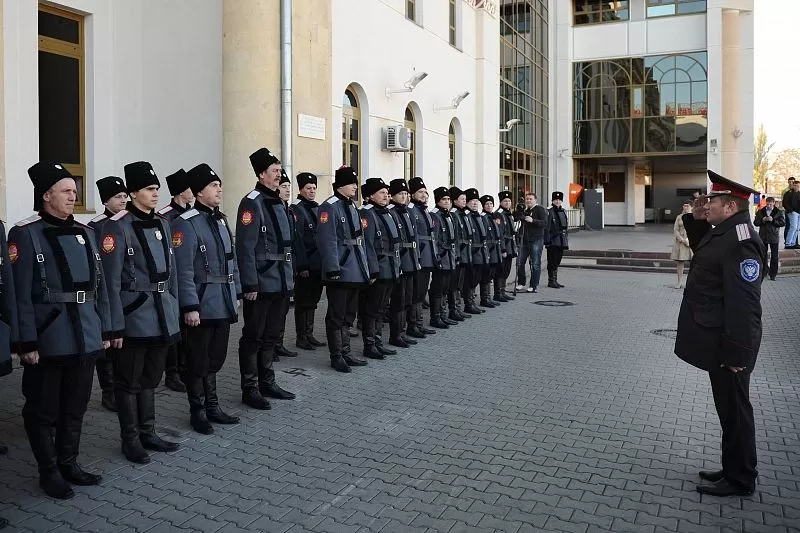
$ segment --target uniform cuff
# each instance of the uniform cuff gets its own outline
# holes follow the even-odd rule
[[[753,360],[754,354],[752,350],[735,342],[723,335],[718,353],[725,354],[724,359],[719,362],[727,366],[742,367],[746,368],[751,366]]]
[[[259,287],[257,286],[243,286],[242,289],[242,293],[244,294],[256,292],[259,292]]]
[[[184,306],[180,308],[181,313],[186,314],[184,313],[194,312],[198,312],[202,309],[200,305],[190,305],[188,306]]]
[[[12,345],[12,352],[20,355],[23,354],[33,352],[38,350],[38,343],[35,341],[31,341],[27,342],[17,342]]]
[[[326,277],[331,278],[340,277],[341,275],[341,271],[332,271],[326,273]]]

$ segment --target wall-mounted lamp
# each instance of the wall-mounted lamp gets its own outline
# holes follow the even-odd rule
[[[516,125],[521,123],[521,120],[517,118],[514,118],[507,121],[505,127],[498,130],[501,133],[506,133],[510,131]]]
[[[452,101],[451,105],[447,106],[441,106],[441,107],[434,105],[433,109],[435,113],[436,111],[446,110],[457,109],[461,102],[469,96],[470,92],[468,91],[464,91],[457,95]]]
[[[733,137],[737,139],[742,136],[744,132],[737,127],[736,126],[732,132]]]
[[[564,158],[568,157],[569,153],[568,155],[569,149],[567,148],[563,148],[558,151],[558,155],[560,158]]]
[[[392,94],[398,93],[402,93],[411,92],[415,89],[418,84],[428,76],[427,72],[422,71],[422,72],[417,73],[404,83],[404,89],[393,89],[389,87],[386,87],[385,92],[387,98]]]
[[[717,139],[710,139],[709,142],[709,147],[710,151],[712,154],[716,154],[718,149],[718,144]]]

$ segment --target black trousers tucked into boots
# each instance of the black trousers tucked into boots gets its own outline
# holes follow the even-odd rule
[[[353,325],[358,309],[358,301],[361,288],[334,284],[327,285],[327,293],[328,306],[325,319],[326,333],[331,361],[349,353],[350,343],[349,328]]]
[[[399,280],[392,289],[390,300],[389,311],[390,337],[395,338],[406,331],[407,315],[413,303],[414,287],[416,280],[416,273],[402,274]]]
[[[296,333],[296,338],[298,343],[304,342],[308,335],[313,335],[314,319],[315,311],[321,298],[323,287],[320,273],[311,271],[306,278],[298,276],[295,280],[294,308]]]
[[[450,289],[451,285],[452,272],[448,270],[435,270],[432,275],[429,291],[429,296],[431,300],[435,299],[440,300],[446,297]]]
[[[377,339],[378,331],[382,330],[382,323],[385,310],[395,283],[393,280],[376,280],[374,283],[362,292],[366,297],[361,310],[362,328],[362,335],[365,348],[379,344]]]
[[[562,259],[564,250],[561,246],[547,246],[547,269],[549,274],[553,275],[557,271]]]
[[[753,409],[749,397],[750,373],[735,373],[723,368],[709,372],[715,406],[718,414],[722,430],[722,470],[727,480],[744,488],[754,488],[757,475],[757,463]]]
[[[458,265],[454,271],[452,271],[450,278],[450,284],[448,294],[448,306],[450,311],[458,309],[458,304],[464,283],[465,272],[467,267],[466,265]]]
[[[203,378],[209,374],[216,374],[223,366],[227,356],[227,348],[230,331],[230,323],[221,321],[187,328],[184,340],[186,359],[186,375]]]
[[[165,361],[165,370],[166,374],[176,374],[181,375],[183,372],[186,356],[182,343],[177,343],[170,346]]]
[[[107,348],[105,351],[105,356],[97,359],[95,362],[95,368],[98,381],[102,392],[113,391],[113,359],[116,357],[119,350],[112,348]]]
[[[57,466],[75,463],[78,456],[83,419],[91,393],[93,377],[94,361],[49,361],[40,359],[37,365],[25,365],[22,380],[22,392],[26,400],[22,412],[26,433],[41,474],[53,472]],[[52,436],[55,429],[55,440]]]
[[[287,296],[277,295],[268,297],[261,297],[255,301],[243,300],[243,313],[244,323],[239,344],[239,359],[242,390],[258,389],[260,385],[268,386],[275,382],[273,363],[274,351],[285,325],[285,320],[288,309],[289,300]]]
[[[164,372],[166,356],[170,346],[138,346],[127,344],[123,340],[123,348],[119,350],[113,366],[114,372],[114,390],[120,390],[128,394],[135,394],[148,389],[155,389],[158,385]]]

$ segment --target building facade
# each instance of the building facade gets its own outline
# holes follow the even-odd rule
[[[612,1],[572,0],[551,3],[555,31],[550,110],[554,143],[551,154],[551,184],[562,191],[573,181],[587,188],[603,188],[605,224],[620,225],[674,220],[682,202],[696,189],[706,190],[706,168],[752,185],[753,109],[753,0],[634,0]]]

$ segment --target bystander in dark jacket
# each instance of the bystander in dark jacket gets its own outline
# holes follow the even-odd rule
[[[786,218],[784,212],[779,208],[775,206],[775,199],[772,197],[767,197],[765,206],[757,211],[754,221],[754,225],[759,228],[759,236],[768,249],[770,257],[768,274],[771,280],[775,280],[778,269],[779,242],[780,236],[779,228],[786,225]]]

